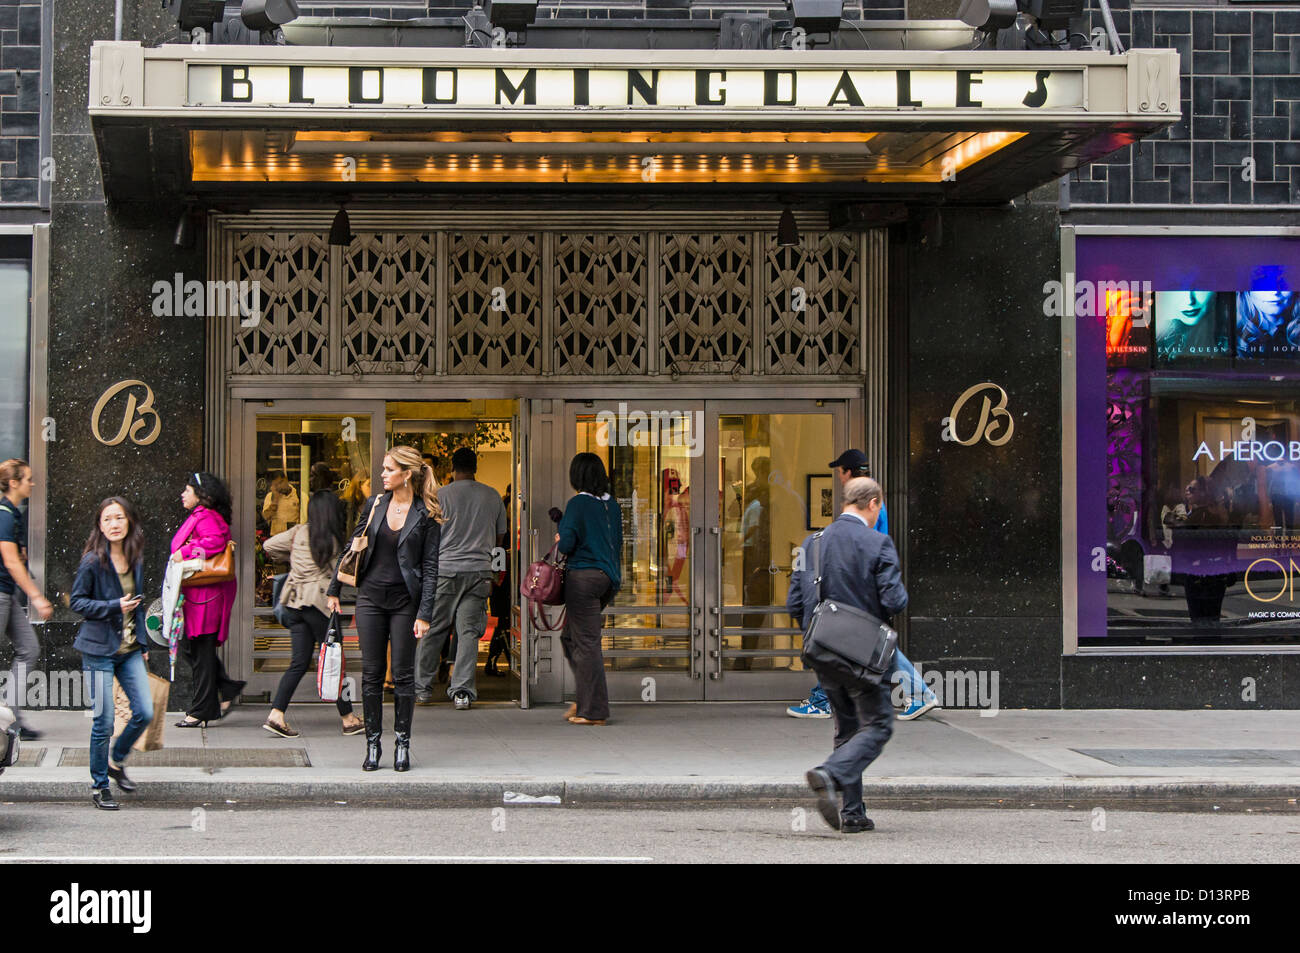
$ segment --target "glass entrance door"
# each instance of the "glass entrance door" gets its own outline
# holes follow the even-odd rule
[[[825,464],[841,450],[848,431],[844,403],[808,401],[674,402],[670,411],[660,402],[635,402],[570,404],[565,472],[573,452],[592,451],[604,460],[623,513],[622,589],[605,612],[605,651],[611,697],[624,700],[651,699],[796,700],[812,686],[800,660],[801,636],[784,609],[795,552],[809,534],[830,521],[838,501],[839,484]]]
[[[280,401],[244,405],[243,438],[232,460],[236,481],[235,513],[238,569],[238,635],[228,648],[227,664],[248,682],[247,693],[273,692],[291,657],[288,632],[273,619],[272,592],[274,577],[288,568],[275,562],[263,550],[267,538],[305,521],[311,492],[324,489],[336,494],[345,508],[349,536],[376,481],[383,452],[384,402]],[[315,699],[314,679],[309,675],[298,688],[297,700]],[[358,658],[354,629],[345,629],[345,653]]]
[[[826,526],[837,511],[840,485],[826,464],[842,450],[846,429],[842,405],[776,401],[708,404],[709,475],[719,481],[708,497],[718,506],[708,514],[711,547],[702,567],[706,620],[704,697],[729,700],[800,699],[813,683],[801,662],[802,635],[785,608],[797,552],[811,533]]]

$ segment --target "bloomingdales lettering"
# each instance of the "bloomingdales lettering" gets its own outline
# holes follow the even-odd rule
[[[909,69],[643,69],[447,66],[277,66],[190,64],[187,103],[192,106],[229,105],[266,105],[311,107],[489,107],[743,109],[787,107],[852,111],[856,110],[999,109],[1084,108],[1083,70]]]

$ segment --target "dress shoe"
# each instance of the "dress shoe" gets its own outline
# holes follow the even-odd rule
[[[876,828],[871,818],[866,817],[859,818],[841,818],[841,833],[851,834],[872,831]]]
[[[114,811],[118,810],[120,805],[113,796],[109,788],[97,788],[92,791],[92,801],[97,808],[104,810]]]
[[[207,728],[207,721],[202,721],[182,719],[182,720],[175,723],[175,727],[182,728]]]
[[[108,776],[116,782],[119,789],[124,792],[131,793],[137,790],[137,784],[129,779],[125,771],[124,767],[115,767],[110,764],[107,770]]]
[[[815,768],[806,772],[805,778],[812,791],[816,794],[818,810],[828,826],[837,831],[841,830],[840,806],[838,802],[839,789],[833,778],[823,768]]]

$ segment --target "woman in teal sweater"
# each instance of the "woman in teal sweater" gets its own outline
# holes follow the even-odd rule
[[[619,506],[610,493],[610,483],[603,462],[594,453],[578,453],[570,463],[570,483],[577,494],[568,501],[556,536],[560,552],[567,557],[565,588],[566,624],[560,641],[574,674],[576,701],[566,712],[566,720],[575,725],[605,725],[610,713],[601,642],[602,612],[621,585],[622,514]]]

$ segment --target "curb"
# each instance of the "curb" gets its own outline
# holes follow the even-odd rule
[[[746,807],[770,805],[774,802],[807,803],[812,796],[804,782],[785,779],[667,779],[571,780],[559,778],[521,778],[502,781],[474,780],[426,780],[378,777],[359,780],[340,778],[296,781],[214,780],[141,780],[139,791],[122,799],[150,805],[240,804],[261,803],[324,805],[345,800],[350,804],[429,807],[527,805],[504,801],[505,791],[517,791],[533,796],[559,796],[562,806],[679,806]],[[882,779],[864,781],[864,797],[870,802],[923,809],[950,806],[1089,808],[1110,805],[1150,808],[1196,806],[1205,810],[1245,802],[1282,810],[1300,810],[1300,781],[1249,781],[1176,778],[951,778],[918,780]],[[85,800],[89,791],[86,781],[8,779],[0,779],[0,802],[64,802]]]

